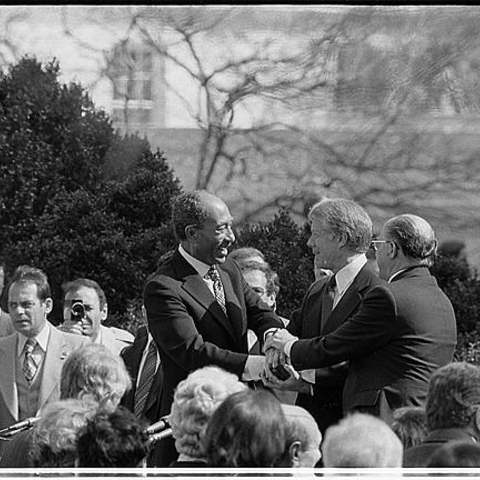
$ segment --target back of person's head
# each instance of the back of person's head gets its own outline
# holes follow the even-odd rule
[[[250,261],[255,261],[263,264],[267,264],[264,254],[259,250],[253,247],[242,247],[233,250],[229,253],[228,257],[236,261],[241,267],[243,263]]]
[[[67,358],[62,368],[60,383],[60,395],[61,399],[72,398],[81,398],[96,403],[106,409],[114,410],[119,404],[125,392],[131,388],[131,380],[122,358],[111,351],[103,345],[95,344],[88,344],[72,352]]]
[[[236,392],[242,391],[248,388],[237,376],[216,366],[208,366],[191,372],[184,381],[179,383],[176,389],[169,419],[175,441],[175,446],[179,454],[184,454],[190,457],[199,459],[204,457],[201,442],[204,436],[209,421],[215,410],[226,397]]]
[[[77,443],[77,467],[138,467],[147,456],[149,447],[149,440],[145,424],[126,408],[120,406],[114,411],[99,410],[86,424],[79,433]]]
[[[262,389],[254,390],[250,389],[230,395],[224,400],[212,415],[204,439],[204,449],[209,466],[218,467],[264,467],[287,466],[286,459],[286,422],[280,402],[271,392]]]
[[[37,297],[44,302],[47,298],[51,298],[51,289],[46,274],[41,270],[37,268],[24,265],[20,265],[15,271],[10,281],[10,286],[14,283],[27,284],[35,284],[37,288]]]
[[[436,468],[480,468],[480,444],[464,441],[456,441],[454,442],[449,442],[442,446],[436,449],[426,464],[427,467]]]
[[[406,449],[417,445],[424,440],[427,435],[428,430],[425,409],[421,407],[402,407],[397,409],[393,413],[393,421],[391,424],[391,429],[395,432],[402,442],[404,449]]]
[[[288,452],[292,467],[307,468],[313,468],[321,458],[320,444],[322,439],[322,435],[314,418],[309,412],[302,407],[296,405],[282,404],[282,408],[286,419]]]
[[[426,407],[427,423],[429,430],[452,428],[463,428],[471,426],[476,426],[477,420],[478,405],[480,405],[480,367],[466,362],[453,362],[436,370],[431,377],[428,385]]]
[[[334,199],[325,199],[313,205],[307,218],[312,222],[314,218],[318,220],[323,224],[324,228],[330,232],[338,238],[343,238],[346,242],[347,247],[353,252],[358,253],[366,253],[371,243],[373,231],[373,224],[371,219],[367,212],[358,204],[350,200],[339,198]]]
[[[30,443],[31,447],[28,454],[30,455],[34,466],[39,467],[74,467],[76,456],[76,447],[77,435],[80,430],[95,413],[95,409],[89,404],[76,399],[62,400],[49,404],[42,410],[40,419],[34,426]]]
[[[390,237],[402,251],[405,256],[411,259],[419,261],[420,264],[424,264],[430,266],[433,262],[434,257],[436,253],[437,241],[434,230],[428,222],[422,218],[418,216],[410,214],[403,214],[390,219],[386,222],[383,228],[384,235]]]
[[[385,468],[391,467],[401,468],[403,459],[403,447],[400,440],[389,426],[379,418],[364,413],[353,413],[327,429],[322,447],[324,467],[331,467],[346,468],[350,467],[359,468],[372,468],[376,467]]]

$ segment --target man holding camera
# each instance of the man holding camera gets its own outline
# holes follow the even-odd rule
[[[127,346],[132,344],[134,339],[133,335],[127,331],[114,327],[105,327],[102,323],[107,317],[108,311],[108,307],[105,294],[97,282],[89,279],[80,278],[62,285],[64,293],[64,323],[59,327],[62,331],[82,335],[89,337],[93,343],[102,344],[114,353],[119,354]]]

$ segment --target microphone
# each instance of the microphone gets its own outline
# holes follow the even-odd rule
[[[0,430],[0,436],[6,436],[4,435],[10,436],[17,432],[31,428],[36,423],[40,420],[41,417],[31,417]]]
[[[172,428],[168,428],[164,430],[157,433],[153,434],[150,435],[148,441],[148,445],[154,445],[156,442],[168,437],[172,436]]]
[[[169,428],[168,416],[164,416],[158,421],[149,426],[146,430],[147,435],[152,435],[156,433],[164,430],[168,428]]]

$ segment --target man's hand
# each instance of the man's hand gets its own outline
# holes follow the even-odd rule
[[[263,383],[266,387],[272,388],[280,390],[284,390],[295,391],[303,393],[308,393],[310,388],[308,383],[300,377],[300,375],[295,371],[291,365],[287,364],[284,367],[290,376],[285,380],[281,380],[276,377],[267,366],[264,373],[261,378]]]
[[[285,329],[278,329],[276,332],[268,336],[265,342],[264,350],[266,353],[268,349],[273,348],[277,350],[284,351],[284,347],[286,343],[293,340],[297,340],[298,338],[292,335]]]
[[[58,329],[64,332],[80,335],[83,335],[83,325],[81,321],[79,321],[65,320],[64,323],[58,326]]]

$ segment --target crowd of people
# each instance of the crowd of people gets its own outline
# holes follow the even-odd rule
[[[279,277],[256,248],[231,249],[235,240],[229,208],[221,199],[203,190],[180,194],[173,202],[172,221],[178,248],[159,259],[158,269],[146,281],[143,300],[145,321],[134,334],[103,324],[108,314],[108,300],[98,282],[85,278],[70,280],[63,287],[64,322],[56,328],[46,319],[54,306],[47,277],[38,267],[19,266],[10,280],[7,293],[8,312],[0,312],[0,467],[137,467],[353,467],[480,466],[480,367],[452,360],[457,337],[453,306],[429,272],[437,247],[436,235],[427,220],[407,213],[389,219],[374,240],[372,219],[360,205],[345,199],[324,199],[313,206],[309,215],[311,234],[308,243],[315,257],[315,280],[306,291],[300,308],[287,319],[277,315],[277,296],[281,294]]]

